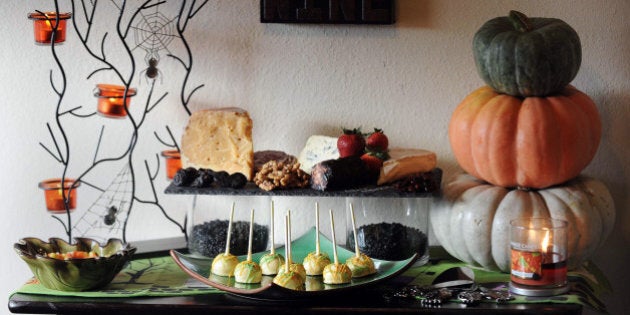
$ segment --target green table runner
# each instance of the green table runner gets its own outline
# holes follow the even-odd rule
[[[89,297],[93,298],[104,297],[177,296],[204,294],[222,293],[222,291],[207,286],[191,278],[178,267],[170,256],[144,258],[132,260],[113,280],[110,284],[99,290],[80,292],[69,292],[46,289],[33,278],[14,293],[19,293],[64,296]],[[517,296],[511,303],[575,303],[590,307],[598,311],[605,312],[605,305],[600,301],[603,296],[611,293],[611,286],[601,272],[594,264],[587,262],[580,269],[569,272],[568,276],[571,287],[571,291],[567,294],[548,297],[533,297]],[[446,260],[431,262],[422,266],[412,267],[395,280],[397,283],[413,285],[429,285],[446,270],[457,267],[466,267],[465,263]],[[474,273],[474,280],[478,283],[488,287],[497,288],[506,288],[509,278],[509,274],[487,271],[479,269],[472,269]]]
[[[38,283],[35,278],[32,279],[15,292],[17,293],[38,294],[62,296],[91,297],[93,298],[100,297],[129,297],[152,296],[176,296],[215,293],[223,292],[217,289],[209,287],[191,278],[182,270],[178,267],[170,256],[157,257],[132,260],[113,280],[110,284],[99,290],[79,292],[68,292],[49,289]]]

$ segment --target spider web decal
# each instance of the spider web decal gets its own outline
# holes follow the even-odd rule
[[[159,50],[165,50],[170,54],[172,53],[168,50],[168,46],[175,37],[177,37],[174,23],[178,17],[169,18],[163,15],[158,9],[159,5],[155,7],[155,12],[146,14],[141,11],[141,17],[136,24],[132,26],[135,41],[136,45],[133,50],[140,48],[146,51],[145,61],[148,65],[150,59],[160,60]]]
[[[73,227],[73,231],[75,231],[77,236],[94,238],[96,240],[103,242],[110,238],[116,238],[123,239],[123,235],[124,225],[128,215],[132,196],[132,180],[129,165],[125,165],[110,184],[79,219]]]

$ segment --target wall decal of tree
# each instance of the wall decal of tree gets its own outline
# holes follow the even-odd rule
[[[188,92],[188,81],[192,70],[193,56],[189,45],[184,35],[187,25],[208,1],[184,0],[176,2],[180,7],[178,15],[170,19],[160,11],[160,6],[167,1],[147,0],[141,3],[128,1],[71,0],[72,26],[85,51],[99,66],[87,75],[86,80],[106,73],[116,81],[124,92],[120,95],[125,112],[122,116],[130,131],[129,138],[117,153],[102,153],[103,139],[111,135],[106,129],[106,123],[102,124],[98,137],[91,146],[94,151],[92,160],[86,167],[74,175],[73,190],[81,183],[102,193],[87,211],[74,223],[69,203],[69,197],[65,190],[60,190],[65,206],[65,219],[53,215],[54,219],[61,223],[69,240],[78,233],[82,236],[90,235],[96,227],[106,230],[105,234],[121,238],[126,241],[129,216],[135,205],[142,204],[155,207],[185,235],[186,217],[183,223],[177,222],[160,203],[155,183],[160,166],[159,155],[155,154],[156,163],[153,168],[147,158],[143,159],[144,167],[138,167],[136,159],[138,142],[142,140],[140,131],[156,108],[162,103],[168,93],[157,93],[156,81],[163,79],[157,67],[161,50],[166,50],[167,56],[179,62],[186,71],[181,87],[180,99],[182,108],[190,115],[189,103],[193,94],[204,85],[198,85]],[[69,83],[66,73],[66,66],[62,63],[54,38],[58,22],[54,26],[50,50],[57,69],[50,70],[49,81],[57,98],[54,124],[46,123],[50,139],[48,144],[40,143],[41,147],[62,166],[61,182],[63,187],[71,164],[75,162],[73,150],[75,146],[68,135],[73,131],[66,126],[69,119],[80,119],[103,118],[95,112],[84,112],[81,105],[65,110],[67,88]],[[87,176],[98,168],[124,165],[105,189],[88,181]],[[114,22],[114,32],[105,32],[98,38],[96,19],[98,10],[111,10],[113,5],[118,15]],[[143,80],[149,85],[143,101],[136,96],[133,100],[135,106],[142,105],[141,110],[129,111],[132,83]],[[168,147],[180,149],[167,123],[165,127],[170,139],[165,141],[155,130],[153,133],[158,142]],[[185,49],[185,56],[179,56],[167,48],[173,40],[177,40]],[[138,49],[145,50],[144,60],[147,67],[139,66],[133,51]],[[137,185],[149,185],[150,196],[140,196]],[[111,57],[112,52],[108,49],[115,43],[119,48],[116,58]],[[59,13],[59,0],[54,0],[55,12]],[[137,176],[139,172],[146,172],[145,177]],[[149,183],[139,183],[146,178]]]

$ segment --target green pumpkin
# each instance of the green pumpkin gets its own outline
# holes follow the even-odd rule
[[[488,21],[476,32],[473,41],[473,53],[479,75],[487,84],[500,93],[523,97],[552,95],[561,90],[573,80],[577,74],[581,63],[581,45],[579,37],[575,30],[562,20],[553,18],[529,18],[518,11],[511,11],[508,17],[498,17]]]

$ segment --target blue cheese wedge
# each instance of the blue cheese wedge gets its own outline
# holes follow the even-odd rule
[[[425,172],[432,170],[437,166],[437,158],[435,153],[424,149],[404,148],[393,148],[389,150],[390,159],[389,159],[383,163],[377,183],[379,185],[386,184],[416,173]]]
[[[305,146],[298,157],[298,161],[302,170],[310,175],[313,166],[322,161],[339,158],[339,153],[337,147],[337,138],[333,137],[318,135],[312,135],[307,141]]]

